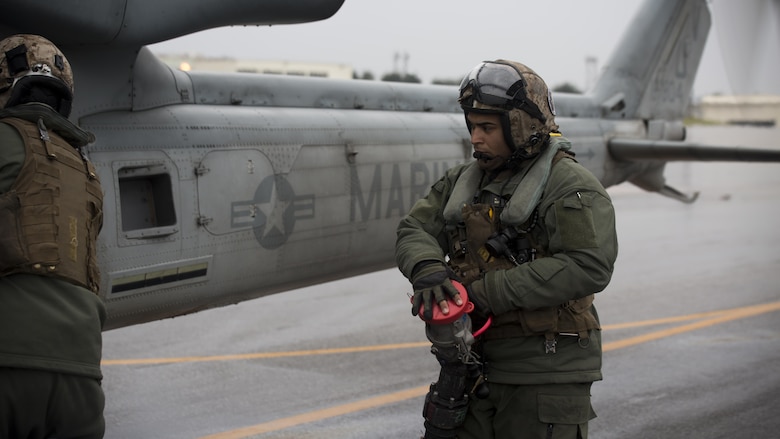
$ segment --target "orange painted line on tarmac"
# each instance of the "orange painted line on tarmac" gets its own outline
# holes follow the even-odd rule
[[[230,361],[319,355],[325,355],[366,352],[386,350],[426,347],[431,346],[429,341],[417,342],[339,348],[276,352],[270,352],[239,354],[204,356],[196,356],[159,358],[103,360],[101,366],[169,364],[195,362]],[[613,330],[656,325],[680,322],[727,314],[740,309],[730,311],[726,310],[699,313],[658,319],[607,325],[602,326],[602,330]]]
[[[602,330],[612,330],[632,328],[650,326],[694,320],[723,314],[728,311],[721,311],[716,311],[692,314],[665,318],[614,324],[606,325],[602,325]]]
[[[654,332],[613,342],[605,343],[602,348],[604,352],[623,348],[695,330],[743,318],[749,317],[774,311],[780,310],[780,301],[771,303],[733,309],[720,312],[719,315],[700,321],[688,324]]]
[[[171,364],[177,363],[244,360],[278,358],[300,356],[323,355],[354,353],[387,350],[426,347],[430,346],[430,342],[418,342],[339,348],[294,351],[253,353],[206,356],[196,356],[161,358],[130,359],[102,360],[102,366]],[[602,330],[613,330],[656,325],[693,320],[726,313],[729,311],[714,311],[702,313],[642,321],[608,325],[603,325]]]
[[[251,426],[199,438],[200,439],[244,439],[251,436],[284,429],[337,416],[354,413],[360,411],[423,396],[429,391],[427,385],[377,397],[267,422]],[[705,320],[618,341],[604,344],[603,351],[609,351],[623,348],[731,321],[775,311],[780,310],[780,302],[765,304],[715,312],[694,314],[685,316],[639,322],[635,326],[641,326],[702,318]]]
[[[162,358],[130,359],[108,360],[103,360],[101,366],[120,365],[142,365],[196,362],[229,361],[288,357],[353,353],[398,349],[402,349],[422,347],[430,347],[430,342],[423,342],[403,343],[379,345],[338,348],[279,352],[271,352],[240,354],[205,356],[197,356]]]
[[[303,424],[339,416],[386,405],[425,395],[430,387],[426,385],[363,400],[289,417],[230,431],[202,437],[199,439],[240,439],[259,434],[281,430]]]

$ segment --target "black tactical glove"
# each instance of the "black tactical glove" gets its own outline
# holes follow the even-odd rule
[[[419,268],[415,268],[412,280],[414,292],[412,308],[412,316],[418,316],[420,305],[423,304],[423,318],[430,321],[433,317],[433,302],[437,304],[442,301],[447,300],[448,296],[454,299],[460,295],[457,290],[450,280],[451,278],[445,266],[438,262],[432,261],[427,263],[423,262]]]

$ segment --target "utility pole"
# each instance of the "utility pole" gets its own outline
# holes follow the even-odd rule
[[[592,88],[595,84],[597,80],[598,76],[598,62],[596,56],[587,56],[585,59],[586,68],[585,89],[586,92]]]

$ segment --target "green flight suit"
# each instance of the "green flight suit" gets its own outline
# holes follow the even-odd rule
[[[538,211],[538,219],[530,234],[545,256],[509,269],[489,271],[470,286],[485,292],[491,314],[498,316],[546,307],[553,307],[602,291],[610,280],[618,250],[614,214],[610,198],[601,184],[590,172],[569,157],[537,167],[548,172],[537,172],[531,169],[539,161],[553,156],[543,152],[536,160],[523,163],[515,173],[503,172],[490,182],[488,178],[470,180],[481,182],[463,193],[477,194],[478,203],[487,203],[499,196],[505,200],[522,199],[533,205],[517,207],[526,213]],[[477,341],[484,361],[490,396],[482,401],[472,397],[465,423],[458,431],[458,438],[504,438],[587,437],[587,421],[596,416],[590,405],[590,387],[592,382],[601,379],[601,337],[599,329],[591,329],[584,341],[575,335],[556,334],[556,353],[545,353],[545,334],[492,337]],[[446,220],[446,206],[450,203],[459,178],[478,173],[476,161],[450,169],[432,188],[426,197],[418,201],[399,225],[397,232],[396,258],[399,269],[410,280],[416,263],[428,260],[446,262],[451,243],[452,219]],[[555,147],[569,144],[564,138],[553,140]],[[594,306],[587,310],[598,320]],[[510,225],[529,224],[527,215],[523,222]],[[473,200],[455,200],[462,204]]]
[[[29,274],[13,274],[0,277],[0,437],[49,438],[103,438],[105,427],[103,415],[104,395],[101,386],[102,375],[100,367],[102,347],[102,327],[106,317],[104,305],[98,296],[87,289],[59,279]],[[14,128],[0,121],[0,195],[8,191],[13,185],[25,159],[25,147],[19,132]]]

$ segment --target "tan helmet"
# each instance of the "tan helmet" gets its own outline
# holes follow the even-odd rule
[[[551,93],[542,78],[530,68],[521,63],[504,60],[482,62],[470,71],[461,82],[459,101],[464,112],[496,113],[501,115],[505,140],[514,153],[509,161],[517,161],[536,156],[549,138],[549,133],[558,131],[558,126],[555,122],[555,111]]]
[[[68,117],[72,105],[74,85],[71,67],[64,55],[54,44],[42,36],[27,34],[16,34],[8,37],[0,41],[0,109],[31,102],[41,102],[49,105],[64,116]]]

